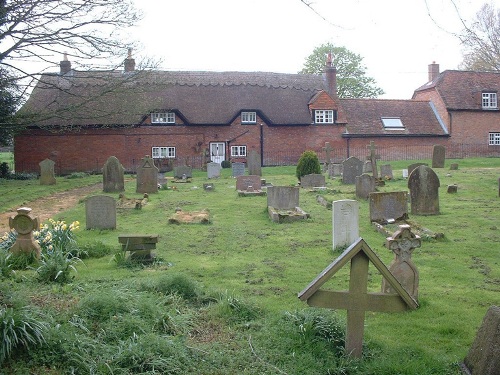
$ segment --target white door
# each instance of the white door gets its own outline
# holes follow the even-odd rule
[[[221,164],[222,161],[225,160],[225,143],[221,142],[223,143],[210,143],[210,149],[211,161],[214,162]]]

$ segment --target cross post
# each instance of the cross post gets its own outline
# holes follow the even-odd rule
[[[371,163],[372,167],[373,177],[378,180],[378,173],[376,160],[381,158],[380,155],[376,155],[376,150],[377,146],[374,143],[374,141],[370,141],[370,144],[366,147],[370,149],[370,154],[367,158]]]
[[[325,146],[322,148],[325,153],[325,164],[328,166],[331,162],[331,158],[330,160],[331,155],[330,154],[334,149],[331,147],[329,142],[325,142]]]

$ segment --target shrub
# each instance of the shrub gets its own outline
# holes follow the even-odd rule
[[[313,151],[305,151],[301,156],[298,162],[296,170],[296,176],[300,181],[301,177],[309,174],[317,174],[321,173],[321,168],[319,160],[317,154]]]
[[[10,177],[10,175],[9,166],[7,162],[2,162],[0,165],[0,178],[4,178],[6,179]]]
[[[9,278],[13,273],[11,266],[10,257],[11,259],[12,254],[7,251],[0,249],[0,280],[1,280],[5,278]]]
[[[38,179],[38,175],[35,173],[20,172],[18,173],[10,174],[10,178],[14,179],[15,180],[34,180]]]
[[[223,160],[221,163],[221,167],[224,168],[230,168],[231,166],[231,162],[228,160]]]

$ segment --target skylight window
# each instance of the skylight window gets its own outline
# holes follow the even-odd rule
[[[404,126],[400,118],[381,118],[384,128],[390,130],[404,130]]]

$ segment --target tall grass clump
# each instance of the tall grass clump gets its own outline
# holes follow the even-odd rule
[[[298,162],[296,170],[296,175],[299,180],[304,176],[310,174],[321,174],[321,168],[318,156],[314,151],[306,151],[302,153],[302,154]]]
[[[179,296],[188,301],[195,302],[198,300],[199,294],[198,288],[195,282],[185,275],[183,274],[170,274],[160,277],[156,282],[153,287],[154,290],[163,294],[167,295],[171,294],[175,294]]]
[[[36,269],[38,280],[42,282],[55,282],[63,284],[69,282],[73,279],[72,272],[77,272],[75,264],[82,261],[79,258],[72,255],[71,251],[65,251],[57,245],[50,250],[41,253],[41,257],[39,261],[40,265]]]

